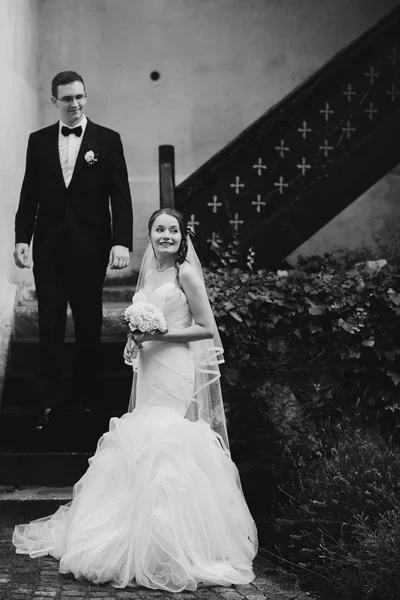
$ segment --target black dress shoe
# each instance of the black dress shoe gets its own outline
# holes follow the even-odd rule
[[[84,402],[80,402],[78,406],[78,412],[80,413],[89,414],[92,412],[92,408],[89,406]]]
[[[47,428],[47,427],[52,416],[53,409],[50,407],[46,407],[38,417],[35,422],[35,423],[34,427],[35,431],[40,432]]]
[[[76,408],[79,414],[89,414],[97,412],[98,408],[98,404],[95,397],[91,394],[81,393],[77,396],[77,401]]]

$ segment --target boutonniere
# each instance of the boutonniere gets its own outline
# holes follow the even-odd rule
[[[84,156],[85,162],[86,160],[87,165],[92,165],[98,161],[99,156],[95,149],[90,147],[87,151]]]

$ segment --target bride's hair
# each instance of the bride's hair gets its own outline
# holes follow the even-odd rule
[[[163,214],[166,214],[173,217],[177,220],[179,228],[182,238],[180,246],[178,250],[177,255],[175,262],[176,266],[181,265],[186,259],[187,254],[188,250],[188,237],[191,233],[188,229],[186,222],[182,214],[175,209],[167,208],[162,208],[155,211],[150,217],[148,225],[148,232],[150,237],[152,227],[157,217]]]

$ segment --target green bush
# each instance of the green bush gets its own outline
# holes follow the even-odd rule
[[[293,568],[306,585],[328,592],[334,589],[333,598],[399,600],[399,570],[400,456],[395,447],[400,441],[400,263],[379,268],[356,263],[364,257],[356,253],[301,259],[296,267],[285,270],[252,272],[252,260],[242,260],[233,247],[219,254],[219,263],[204,274],[226,353],[222,379],[233,458],[238,464],[245,493],[259,530],[261,547],[282,558],[282,564]],[[285,413],[285,423],[280,423],[276,405],[294,406],[299,405],[295,420]]]
[[[328,454],[319,456],[310,463],[298,469],[295,479],[285,490],[288,500],[284,508],[284,517],[277,520],[278,551],[285,564],[290,566],[308,586],[324,592],[324,597],[356,600],[373,599],[398,600],[400,589],[400,451],[387,445],[378,434],[357,431],[350,434],[339,432],[339,441],[335,442]]]
[[[400,269],[388,265],[376,272],[354,268],[347,270],[335,268],[326,260],[313,258],[288,271],[252,273],[248,270],[223,267],[206,272],[206,282],[227,355],[228,371],[236,373],[236,378],[246,385],[259,385],[266,377],[287,382],[310,415],[323,424],[341,419],[344,414],[358,418],[360,423],[373,424],[377,422],[390,433],[395,433],[400,415]]]

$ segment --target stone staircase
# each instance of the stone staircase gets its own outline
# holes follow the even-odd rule
[[[49,425],[48,430],[38,433],[33,428],[38,411],[32,392],[32,382],[38,359],[38,336],[37,303],[33,292],[17,299],[17,303],[5,377],[0,416],[0,485],[16,487],[31,485],[70,486],[86,471],[88,458],[94,453],[98,439],[108,428],[110,417],[124,414],[128,405],[133,371],[123,363],[122,354],[126,338],[126,329],[123,320],[123,311],[130,303],[135,288],[131,278],[128,285],[106,285],[103,296],[103,323],[98,385],[96,391],[97,403],[94,411],[88,414],[79,412],[74,404],[71,367],[74,348],[74,332],[72,316],[68,311],[66,334],[65,369],[63,381],[63,411]]]

